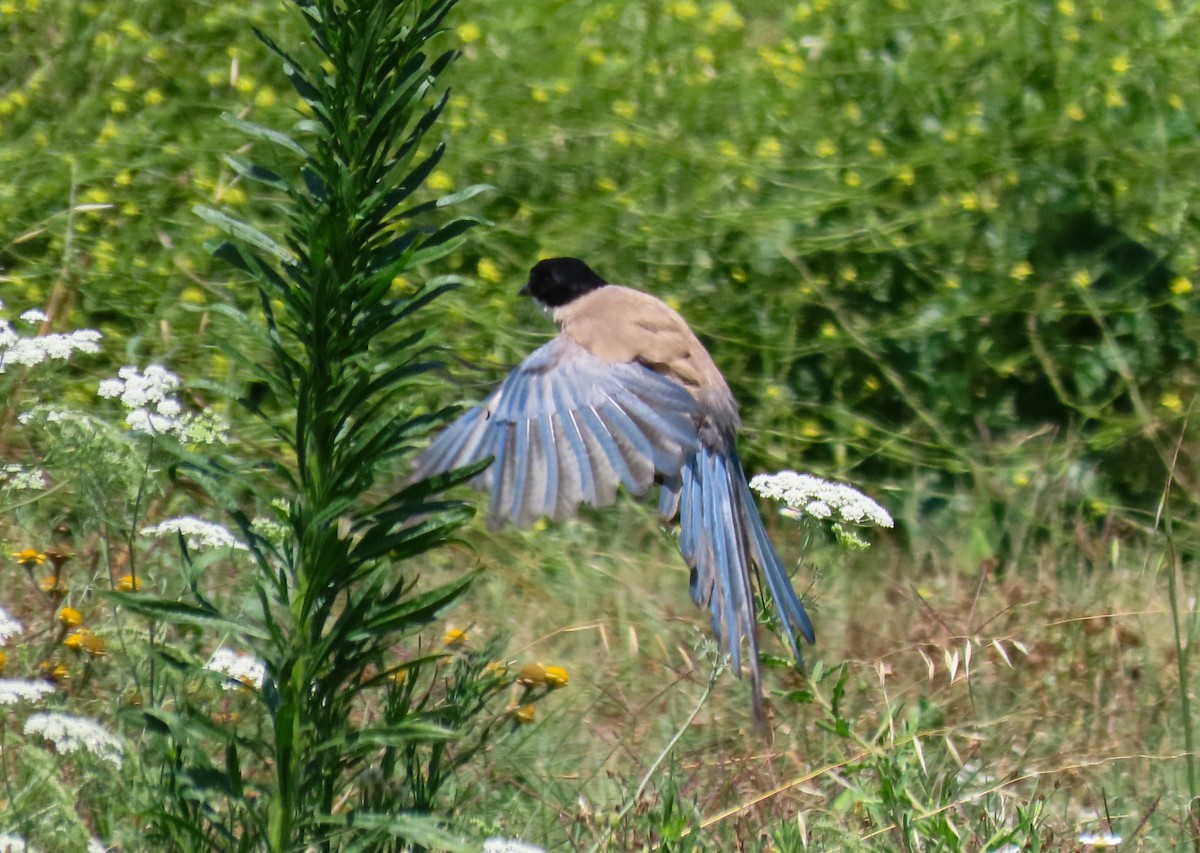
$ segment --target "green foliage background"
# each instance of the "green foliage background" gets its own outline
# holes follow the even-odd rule
[[[479,279],[445,317],[445,331],[484,384],[528,351],[543,328],[513,295],[530,263],[551,253],[581,255],[612,280],[640,284],[681,307],[710,344],[744,404],[754,467],[793,465],[900,480],[913,468],[1011,484],[1031,476],[1013,449],[1047,427],[1085,435],[1072,459],[1103,466],[1106,496],[1144,502],[1162,482],[1144,427],[1176,417],[1192,394],[1198,320],[1191,280],[1198,269],[1188,167],[1195,157],[1197,16],[1167,0],[1151,3],[747,3],[676,1],[650,4],[557,2],[530,8],[480,1],[460,9],[457,34],[464,50],[444,131],[454,142],[432,185],[436,192],[484,180],[498,187],[485,209],[496,224],[453,262]],[[78,320],[95,324],[129,350],[224,379],[224,361],[209,351],[204,305],[230,296],[196,238],[193,203],[270,207],[223,166],[220,154],[243,142],[216,118],[227,109],[267,123],[299,120],[298,104],[246,27],[285,20],[272,3],[122,5],[28,0],[3,4],[3,74],[0,218],[9,228],[1,258],[7,300],[44,304],[59,283]]]

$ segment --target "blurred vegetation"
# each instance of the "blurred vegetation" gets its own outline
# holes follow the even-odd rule
[[[1020,775],[1038,755],[1078,783],[1081,743],[1103,757],[1136,743],[1170,753],[1179,650],[1170,643],[1161,578],[1177,568],[1151,533],[1169,470],[1176,478],[1172,511],[1180,536],[1194,535],[1197,447],[1187,419],[1197,388],[1200,252],[1189,171],[1198,151],[1200,13],[1181,0],[1002,2],[998,0],[553,2],[526,5],[474,0],[458,8],[454,36],[462,48],[442,129],[451,147],[429,182],[431,196],[487,181],[496,192],[475,201],[495,223],[442,265],[476,282],[442,304],[438,332],[455,347],[457,392],[431,387],[428,400],[475,399],[551,330],[515,292],[539,256],[577,254],[611,280],[645,287],[681,309],[714,353],[743,406],[749,469],[796,467],[854,480],[882,499],[900,520],[898,539],[852,560],[853,576],[829,576],[835,557],[814,550],[822,639],[816,655],[858,661],[862,700],[886,725],[904,716],[869,690],[877,663],[946,715],[946,727],[1006,718],[1017,733],[1052,718],[1056,737],[1033,738],[1022,761],[977,743],[979,760]],[[0,2],[0,167],[0,296],[10,308],[46,307],[56,328],[101,328],[112,364],[160,359],[196,381],[242,382],[214,342],[229,331],[209,309],[223,301],[253,303],[208,256],[202,241],[216,235],[190,213],[196,203],[226,208],[271,228],[276,201],[244,185],[221,157],[245,142],[222,112],[286,129],[305,111],[248,27],[261,26],[289,42],[278,3]],[[482,541],[493,585],[481,584],[473,610],[493,626],[513,614],[520,642],[546,641],[593,666],[590,698],[545,723],[554,736],[523,729],[529,747],[496,759],[511,786],[483,782],[476,805],[523,802],[513,789],[534,789],[549,803],[496,821],[547,838],[556,821],[577,838],[570,814],[580,786],[630,781],[613,757],[660,747],[676,699],[634,701],[642,669],[646,697],[667,682],[645,659],[678,661],[679,621],[689,621],[682,570],[646,571],[642,563],[679,568],[645,512],[623,506],[593,530],[566,524],[553,537],[508,533]],[[664,821],[676,821],[681,801],[711,815],[729,797],[746,801],[822,751],[814,740],[738,772],[709,797],[704,772],[745,746],[725,725],[737,713],[722,705],[699,729]],[[964,643],[1019,636],[1031,650],[1019,678],[1004,668],[986,691],[946,670]],[[1162,789],[1146,781],[1127,791],[1133,826],[1156,811]],[[865,794],[826,813],[842,829],[879,804]],[[761,823],[809,806],[800,794],[750,812]],[[95,386],[92,372],[60,392],[85,404]],[[1105,810],[1089,776],[1080,794],[1093,818]],[[1165,804],[1165,839],[1193,834]],[[1072,826],[1083,808],[1072,798],[1054,817]],[[597,738],[611,746],[577,781]],[[1141,756],[1122,766],[1152,777],[1153,762]],[[1024,816],[1042,790],[1026,775]],[[592,721],[585,746],[572,713]]]

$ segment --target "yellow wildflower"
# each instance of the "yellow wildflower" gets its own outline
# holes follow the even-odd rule
[[[533,724],[536,720],[536,707],[532,705],[525,705],[518,708],[514,713],[514,717],[520,725],[525,725]]]
[[[466,630],[457,628],[452,628],[446,632],[443,638],[443,644],[449,648],[458,648],[464,646],[469,639]]]
[[[1112,60],[1110,67],[1116,74],[1123,74],[1130,70],[1131,66],[1129,56],[1125,54],[1120,54]]]
[[[126,574],[119,579],[116,585],[119,591],[128,592],[137,591],[141,589],[142,585],[141,579],[130,574]]]
[[[1164,393],[1160,399],[1160,406],[1173,412],[1177,412],[1182,409],[1183,403],[1179,394],[1172,391]]]
[[[1009,274],[1011,278],[1019,281],[1023,281],[1028,278],[1033,274],[1033,268],[1029,262],[1022,260],[1015,264],[1011,269]]]
[[[1178,276],[1171,281],[1170,288],[1173,294],[1180,296],[1191,294],[1194,289],[1193,283],[1186,276]]]
[[[73,607],[66,606],[61,608],[58,613],[59,622],[66,627],[76,627],[82,624],[83,620],[81,612]]]
[[[44,564],[47,556],[43,553],[31,548],[27,548],[13,554],[19,566],[27,569],[31,569],[35,566]]]
[[[491,283],[497,283],[503,280],[503,274],[501,269],[494,261],[489,258],[484,258],[477,263],[477,273],[481,279]]]
[[[456,33],[461,41],[467,44],[473,43],[479,40],[482,36],[482,30],[475,22],[468,22],[457,27]]]
[[[544,668],[544,674],[547,685],[552,689],[556,689],[564,687],[569,684],[569,675],[565,668],[557,666],[549,666]]]

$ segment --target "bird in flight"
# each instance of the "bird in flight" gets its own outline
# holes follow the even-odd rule
[[[601,508],[614,502],[619,484],[633,495],[642,495],[660,483],[659,512],[665,521],[680,516],[680,550],[690,570],[690,592],[695,605],[709,608],[713,630],[740,678],[744,641],[756,721],[765,720],[751,566],[757,567],[759,587],[771,595],[777,619],[797,660],[801,659],[796,634],[813,644],[814,629],[766,532],[735,448],[740,420],[737,403],[714,361],[681,316],[660,299],[631,288],[607,283],[580,259],[552,258],[536,263],[521,294],[531,296],[554,319],[560,334],[526,358],[484,403],[469,410],[438,436],[418,458],[412,478],[428,477],[490,458],[494,461],[471,482],[491,493],[488,522],[493,529],[509,522],[521,528],[545,516],[557,521],[573,517],[582,503]]]

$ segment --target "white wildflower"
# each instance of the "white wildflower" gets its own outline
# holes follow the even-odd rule
[[[157,525],[148,526],[140,530],[141,535],[161,538],[173,534],[183,535],[188,548],[195,550],[213,550],[219,548],[231,548],[235,550],[247,550],[246,546],[235,538],[227,529],[218,524],[190,516],[185,516],[166,520]]]
[[[39,490],[46,488],[45,472],[36,468],[29,468],[16,464],[0,465],[0,487],[16,491]]]
[[[265,667],[263,663],[250,655],[241,654],[222,647],[216,650],[205,665],[208,670],[229,676],[224,686],[226,690],[232,690],[244,686],[261,689],[265,674]]]
[[[1082,833],[1078,839],[1079,843],[1085,847],[1100,849],[1119,846],[1123,840],[1123,836],[1108,832],[1100,833]]]
[[[29,844],[21,837],[16,835],[4,833],[0,833],[0,853],[40,853],[37,848]]]
[[[792,471],[785,471],[775,474],[756,475],[750,482],[750,487],[765,497],[782,501],[793,510],[819,519],[836,518],[841,521],[856,524],[872,524],[889,528],[895,526],[892,517],[875,501],[851,487]]]
[[[21,702],[38,702],[45,696],[56,691],[54,686],[48,682],[22,679],[0,679],[0,705],[15,705]]]
[[[21,623],[13,617],[0,605],[0,645],[4,645],[9,640],[22,634],[24,629]]]
[[[487,839],[484,843],[482,853],[546,853],[544,848],[518,840],[495,837]]]
[[[172,394],[180,387],[180,377],[158,365],[150,365],[142,372],[131,366],[120,368],[117,379],[106,379],[99,383],[97,394],[104,398],[117,399],[129,410],[124,421],[135,432],[174,436],[183,443],[226,443],[226,424],[212,412],[184,415],[182,405]]]
[[[55,712],[34,713],[26,720],[24,731],[26,735],[38,735],[54,744],[59,752],[86,751],[119,767],[122,763],[122,744],[116,737],[94,721],[76,716]]]
[[[99,840],[94,838],[88,840],[87,849],[87,853],[106,853],[110,850],[110,846]]]
[[[29,309],[20,315],[20,319],[27,323],[33,324],[45,322],[49,318],[44,312],[38,309]]]
[[[20,339],[16,332],[12,328],[10,323],[6,320],[0,318],[0,351],[6,350],[16,344]]]
[[[10,328],[0,331],[0,372],[4,371],[5,367],[11,364],[33,366],[48,360],[66,360],[76,352],[91,354],[98,353],[101,334],[94,330],[78,330],[66,333],[57,333],[31,338],[14,338]]]

